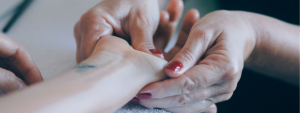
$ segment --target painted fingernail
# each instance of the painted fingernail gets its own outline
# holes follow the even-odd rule
[[[169,69],[175,72],[179,71],[183,66],[182,63],[175,61],[177,62],[172,62],[167,65],[166,68],[167,69]]]
[[[134,97],[129,103],[138,104],[140,104],[140,100],[138,98]]]
[[[140,94],[136,97],[139,99],[149,99],[153,96],[149,93],[143,93],[141,94]]]
[[[151,53],[159,55],[159,57],[164,58],[164,54],[160,51],[155,49],[149,49],[149,50]]]

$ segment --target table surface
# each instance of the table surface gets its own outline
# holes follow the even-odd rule
[[[75,66],[76,64],[75,56],[76,50],[76,45],[73,33],[73,28],[76,22],[78,21],[82,14],[95,5],[100,2],[97,0],[90,0],[86,1],[80,0],[35,0],[18,20],[6,35],[21,44],[27,49],[40,70],[43,77],[46,80],[55,76]],[[2,14],[19,3],[20,3],[20,0],[6,0],[0,2],[0,14]],[[0,28],[2,29],[10,18],[8,17],[1,21],[0,22]]]

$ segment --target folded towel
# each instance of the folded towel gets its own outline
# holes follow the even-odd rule
[[[164,110],[160,109],[153,109],[155,108],[150,109],[145,107],[141,105],[128,103],[129,104],[127,104],[117,111],[114,113],[170,113],[172,112],[168,112]]]

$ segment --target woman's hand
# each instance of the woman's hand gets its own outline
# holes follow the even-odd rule
[[[216,11],[205,16],[196,22],[199,17],[193,17],[192,12],[189,12],[184,20],[182,28],[176,45],[167,55],[172,59],[165,68],[165,72],[171,79],[151,84],[142,89],[137,97],[141,100],[141,104],[148,107],[156,107],[165,109],[172,112],[202,112],[208,107],[215,103],[227,100],[231,97],[235,89],[240,78],[244,63],[251,53],[256,43],[256,34],[252,27],[250,19],[252,15],[242,12]]]
[[[132,42],[132,45],[134,49],[148,53],[152,53],[150,52],[156,49],[153,43],[153,35],[155,32],[159,23],[160,16],[159,9],[158,0],[105,0],[100,3],[91,9],[82,16],[80,20],[75,26],[74,31],[77,44],[77,63],[89,57],[91,54],[99,38],[105,35],[116,35]],[[181,0],[173,0],[170,2],[174,2],[183,4]],[[182,11],[184,9],[178,9]]]
[[[27,86],[26,84],[33,84],[39,82],[43,80],[41,75],[37,67],[31,58],[29,54],[25,48],[21,45],[8,37],[0,33],[0,85],[0,90],[4,91],[4,93],[8,93],[15,90],[21,89]],[[21,77],[24,81],[20,80]]]

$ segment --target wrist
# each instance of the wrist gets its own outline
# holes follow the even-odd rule
[[[163,71],[163,67],[168,63],[164,60],[149,54],[142,52],[134,50],[129,50],[131,51],[126,52],[126,54],[117,54],[115,53],[102,51],[102,52],[94,54],[89,58],[78,65],[75,70],[78,73],[83,72],[80,70],[86,70],[84,69],[80,69],[80,67],[87,68],[91,67],[90,68],[92,69],[82,73],[90,73],[85,75],[89,76],[103,76],[99,78],[101,79],[108,75],[111,77],[116,76],[116,78],[131,78],[126,80],[128,80],[140,84],[141,88],[145,85],[149,84],[149,83],[161,80],[165,78],[166,77]]]

